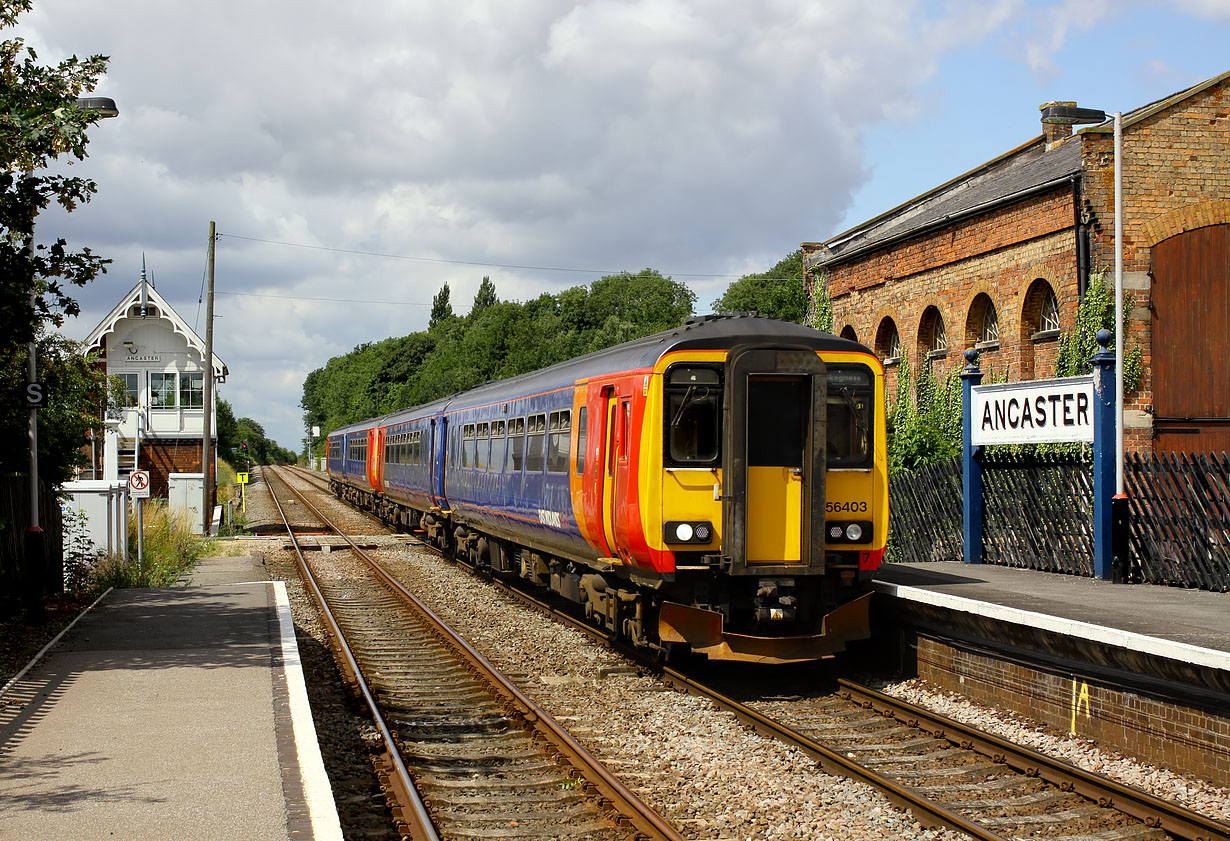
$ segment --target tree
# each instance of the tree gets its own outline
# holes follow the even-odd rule
[[[96,278],[108,262],[89,250],[70,251],[62,238],[49,245],[36,243],[34,222],[39,212],[54,203],[70,212],[97,192],[94,181],[45,172],[62,155],[78,160],[86,158],[87,129],[100,118],[75,107],[76,98],[94,88],[108,62],[102,55],[81,60],[74,56],[51,67],[37,64],[37,55],[18,38],[0,41],[0,360],[5,374],[0,380],[0,439],[18,443],[27,436],[28,414],[23,412],[27,346],[37,340],[39,377],[47,384],[49,407],[39,411],[40,472],[47,481],[64,481],[78,461],[86,430],[101,423],[101,406],[108,398],[108,386],[95,361],[87,362],[78,347],[45,330],[80,312],[68,290]],[[20,15],[31,8],[31,0],[0,0],[0,29],[12,27]],[[2,458],[4,470],[26,472],[24,447],[7,447]]]
[[[71,213],[80,203],[88,202],[97,189],[93,180],[44,173],[51,163],[66,154],[80,161],[86,157],[87,129],[100,117],[75,107],[76,98],[93,89],[105,70],[108,58],[96,55],[82,61],[75,56],[54,66],[39,66],[36,53],[19,38],[0,41],[0,219],[0,342],[4,347],[33,341],[44,323],[62,324],[65,315],[76,315],[80,308],[68,292],[68,286],[81,286],[98,276],[109,262],[86,249],[70,252],[63,239],[29,248],[37,214],[54,202]],[[0,0],[0,29],[14,25],[20,14],[30,9],[32,0]]]
[[[489,307],[499,303],[494,284],[490,280],[489,276],[484,276],[473,302],[470,314],[471,319]]]
[[[756,312],[764,316],[778,318],[798,323],[805,323],[808,310],[804,279],[804,266],[802,250],[798,249],[785,257],[767,272],[746,275],[731,284],[723,295],[712,303],[715,312]]]
[[[454,318],[454,314],[450,302],[450,289],[447,281],[433,299],[428,329],[433,330],[443,323]]]

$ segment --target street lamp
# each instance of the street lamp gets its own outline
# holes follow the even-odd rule
[[[32,315],[35,319],[34,332],[28,346],[28,371],[27,400],[29,404],[30,478],[30,524],[24,535],[24,552],[27,579],[26,596],[27,613],[31,618],[40,619],[43,614],[43,589],[45,548],[43,531],[40,525],[39,508],[38,453],[38,410],[46,398],[37,379],[37,308],[38,296],[36,279],[33,275],[35,255],[34,216],[32,211],[27,249],[27,254],[31,267],[31,280],[30,301]],[[73,103],[78,110],[103,118],[116,117],[119,112],[114,100],[106,97],[80,97]],[[32,169],[26,175],[32,176]]]
[[[1112,554],[1117,564],[1117,576],[1126,573],[1127,547],[1128,502],[1124,481],[1124,396],[1123,373],[1124,369],[1123,288],[1122,274],[1123,250],[1122,236],[1123,222],[1122,189],[1122,112],[1113,112],[1113,117],[1115,280],[1114,305],[1115,363],[1115,446],[1116,453],[1115,492],[1111,508],[1112,530]],[[1105,111],[1055,103],[1042,109],[1042,123],[1063,125],[1104,123],[1108,116]]]

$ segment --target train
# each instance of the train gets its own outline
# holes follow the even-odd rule
[[[519,577],[574,602],[589,621],[664,658],[689,652],[712,659],[781,664],[828,659],[868,636],[871,581],[884,556],[888,529],[888,484],[885,430],[884,369],[876,355],[859,343],[793,323],[749,314],[697,316],[681,326],[512,378],[491,382],[434,402],[337,428],[328,434],[327,467],[331,489],[338,497],[495,575]]]

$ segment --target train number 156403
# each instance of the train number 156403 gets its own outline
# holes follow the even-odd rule
[[[826,513],[833,513],[851,512],[852,513],[865,512],[869,509],[866,501],[848,501],[840,502],[828,501],[826,504]]]

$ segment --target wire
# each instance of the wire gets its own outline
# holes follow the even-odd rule
[[[418,306],[422,307],[431,306],[427,303],[402,301],[331,298],[293,295],[282,295],[247,292],[238,292],[222,290],[215,290],[215,294],[245,297],[270,298],[284,300],[329,302],[336,303],[359,304],[392,305]]]
[[[623,273],[624,270],[604,270],[569,267],[505,264],[485,262],[436,258],[347,249],[270,240],[239,235],[218,233],[219,240],[224,236],[234,239],[273,245],[348,254],[443,264],[464,265],[493,268],[562,272],[589,274],[610,275]],[[738,278],[742,275],[711,273],[673,273],[666,273],[672,277],[715,278]]]

